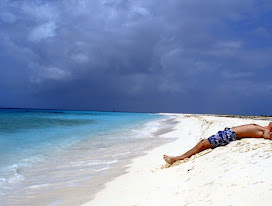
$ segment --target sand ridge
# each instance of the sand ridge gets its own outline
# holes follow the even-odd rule
[[[226,146],[207,150],[202,152],[182,161],[177,162],[170,167],[166,164],[162,158],[163,154],[174,155],[179,155],[190,149],[199,141],[210,136],[226,127],[231,127],[244,124],[253,123],[259,124],[264,126],[270,121],[266,120],[258,120],[246,118],[220,117],[221,116],[180,114],[181,115],[175,115],[177,123],[174,131],[163,134],[166,137],[179,138],[175,141],[156,148],[149,152],[144,156],[134,159],[127,169],[127,173],[106,184],[106,188],[96,194],[95,198],[83,206],[116,205],[146,205],[150,206],[167,205],[261,205],[271,205],[272,199],[272,180],[271,176],[272,162],[272,140],[246,138],[232,142]]]

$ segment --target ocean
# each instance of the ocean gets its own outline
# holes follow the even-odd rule
[[[1,109],[0,112],[0,205],[51,205],[79,205],[91,199],[95,193],[101,189],[106,182],[125,172],[126,165],[134,158],[143,154],[148,150],[172,140],[157,136],[160,128],[171,129],[171,116],[157,114],[141,113],[103,112],[81,111],[47,110]]]

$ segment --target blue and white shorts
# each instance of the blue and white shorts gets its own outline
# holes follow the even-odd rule
[[[217,148],[215,147],[223,146],[228,144],[232,141],[233,141],[237,140],[237,136],[235,132],[230,128],[225,128],[224,131],[220,131],[214,135],[208,138],[209,143],[212,145],[212,148]]]

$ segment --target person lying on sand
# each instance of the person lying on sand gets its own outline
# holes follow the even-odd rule
[[[206,139],[201,140],[196,146],[182,155],[180,156],[172,156],[164,155],[163,157],[165,161],[169,164],[173,164],[174,162],[188,158],[204,150],[211,148],[213,149],[217,147],[226,145],[235,140],[246,137],[257,138],[272,139],[272,122],[270,122],[268,126],[263,127],[259,125],[255,124],[251,124],[243,125],[231,128],[225,128],[224,131],[220,131],[214,135]]]

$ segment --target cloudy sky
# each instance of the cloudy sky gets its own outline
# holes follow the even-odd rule
[[[272,97],[272,0],[168,0],[26,0],[0,0],[0,107],[55,108],[89,110],[111,110],[145,112],[167,112],[266,115],[272,115],[271,103]]]

